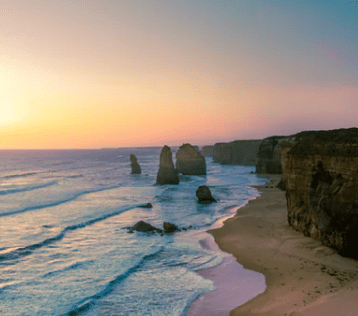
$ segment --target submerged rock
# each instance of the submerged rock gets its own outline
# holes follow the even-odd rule
[[[131,227],[129,227],[129,231],[133,231],[134,230],[140,232],[162,232],[161,230],[155,227],[150,224],[143,221],[140,221]]]
[[[163,228],[165,233],[172,233],[180,230],[176,225],[168,222],[163,222]]]
[[[152,208],[153,207],[151,203],[147,203],[147,204],[140,205],[139,207],[144,208]]]
[[[197,189],[196,193],[197,199],[198,197],[198,202],[216,202],[216,201],[212,196],[210,189],[205,185],[201,186]]]
[[[182,173],[184,175],[206,175],[206,164],[205,157],[199,152],[197,148],[187,143],[181,146],[176,154],[176,169],[178,173]]]
[[[172,158],[172,154],[171,149],[167,146],[165,145],[162,149],[160,156],[160,161],[159,170],[158,170],[156,183],[160,185],[169,184],[179,184],[179,178],[177,172],[174,167],[174,164]]]
[[[130,153],[131,169],[132,169],[131,174],[141,174],[141,168],[137,161],[137,159],[135,155],[131,154]]]
[[[161,233],[159,234],[168,233],[173,233],[179,231],[181,231],[176,225],[168,222],[163,222],[163,230],[155,227],[150,224],[143,221],[139,221],[134,225],[130,227],[127,227],[128,231],[128,233],[132,233],[135,231],[147,233]]]

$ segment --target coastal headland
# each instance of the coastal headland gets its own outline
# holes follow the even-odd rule
[[[358,309],[358,262],[353,259],[343,257],[337,254],[336,251],[323,245],[320,241],[304,236],[289,225],[287,219],[287,204],[284,192],[275,187],[281,178],[280,175],[260,175],[270,179],[266,185],[257,187],[261,195],[238,210],[236,216],[225,221],[223,227],[209,231],[213,236],[215,241],[223,251],[233,254],[238,262],[248,269],[256,271],[265,275],[267,288],[264,292],[246,303],[232,310],[229,315],[273,316],[284,315],[290,316],[309,315],[355,315]]]

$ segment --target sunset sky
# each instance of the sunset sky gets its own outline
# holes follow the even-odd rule
[[[185,142],[200,145],[243,139],[254,139],[277,135],[288,135],[304,130],[358,127],[358,1],[266,0],[73,0],[0,0],[0,149],[55,148],[87,148],[180,145]]]

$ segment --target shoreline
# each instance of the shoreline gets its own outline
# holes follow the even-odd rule
[[[190,304],[184,316],[207,315],[228,316],[231,310],[236,307],[245,303],[263,292],[266,287],[264,276],[256,271],[245,269],[236,259],[233,255],[220,249],[213,236],[209,231],[219,229],[223,227],[225,221],[236,216],[239,210],[247,205],[250,201],[255,199],[261,195],[259,191],[257,194],[248,199],[244,205],[233,207],[231,215],[225,217],[220,219],[211,225],[209,229],[205,231],[206,237],[198,242],[203,246],[201,247],[220,252],[224,255],[224,261],[215,267],[198,270],[197,273],[201,276],[214,282],[216,290],[201,295]],[[248,284],[248,280],[253,278],[262,279],[260,283],[255,286]],[[246,290],[250,287],[250,291]]]
[[[215,242],[223,252],[232,254],[240,265],[247,269],[258,272],[264,275],[266,280],[266,290],[247,302],[231,310],[230,315],[273,316],[285,315],[289,316],[320,315],[355,315],[358,308],[358,261],[340,256],[333,250],[322,245],[319,241],[306,237],[289,226],[287,222],[287,211],[285,193],[275,187],[281,177],[280,175],[258,175],[270,179],[265,185],[257,187],[261,194],[244,206],[238,209],[236,215],[226,220],[221,228],[212,229],[207,232],[212,234]],[[206,308],[203,303],[200,310],[191,315],[204,315]]]
[[[199,296],[196,300],[191,303],[186,312],[185,316],[206,315],[225,316],[229,315],[230,310],[238,306],[243,304],[261,293],[265,290],[265,280],[263,275],[257,272],[245,269],[242,265],[238,263],[233,255],[222,251],[215,242],[212,235],[209,233],[207,238],[200,241],[200,244],[205,248],[220,252],[225,254],[224,260],[217,266],[210,268],[198,270],[197,273],[201,276],[214,282],[216,289],[212,291]],[[259,280],[261,281],[254,286],[249,286],[254,282]],[[250,291],[246,290],[250,287]]]

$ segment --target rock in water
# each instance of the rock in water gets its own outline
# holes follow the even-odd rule
[[[176,155],[176,168],[177,172],[186,175],[206,175],[206,164],[205,157],[199,152],[197,148],[189,144],[183,144],[179,149]]]
[[[215,202],[217,201],[213,198],[209,188],[205,185],[203,185],[198,188],[196,192],[196,196],[198,197],[198,202]]]
[[[137,159],[135,155],[131,154],[130,153],[131,169],[132,169],[131,174],[141,174],[141,168],[137,161]]]
[[[170,233],[174,232],[179,231],[178,227],[174,224],[167,222],[163,222],[163,228],[165,233]]]
[[[153,207],[151,203],[145,203],[147,204],[143,204],[138,207],[142,208],[152,208]]]
[[[150,224],[143,221],[140,221],[136,223],[136,224],[129,228],[131,230],[135,230],[141,232],[152,232],[157,231],[159,230]]]
[[[353,258],[358,260],[358,250],[357,246],[358,232],[358,128],[324,131],[306,131],[289,137],[287,141],[288,147],[283,146],[281,158],[283,173],[283,180],[286,186],[286,192],[288,215],[288,223],[297,230],[303,232],[305,236],[309,236],[319,240],[325,245],[337,250],[339,254]]]
[[[169,184],[179,184],[179,178],[176,170],[175,170],[172,158],[172,154],[171,149],[167,146],[165,145],[162,149],[160,156],[160,161],[159,170],[158,170],[156,183],[160,185]]]

